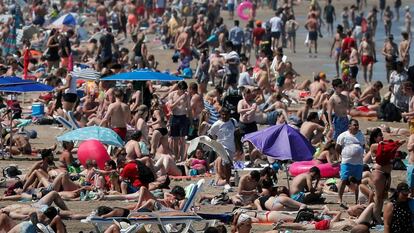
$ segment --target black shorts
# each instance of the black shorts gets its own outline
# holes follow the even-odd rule
[[[259,129],[258,128],[256,122],[246,123],[241,123],[240,121],[239,126],[241,136],[243,136],[250,133],[255,132]]]
[[[311,41],[316,41],[318,37],[318,35],[317,31],[310,31],[308,34],[308,39]]]
[[[188,135],[189,127],[189,118],[185,115],[172,115],[170,121],[170,136],[173,137],[184,137]]]
[[[76,102],[78,97],[77,94],[73,93],[67,93],[63,94],[63,100],[66,102],[70,103],[74,103]]]
[[[274,38],[279,39],[281,34],[278,30],[277,32],[271,32],[271,37]]]
[[[159,128],[155,129],[155,130],[159,131],[162,136],[164,136],[168,134],[168,132],[167,128]]]

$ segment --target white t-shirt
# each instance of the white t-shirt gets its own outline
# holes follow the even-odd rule
[[[234,138],[234,133],[236,129],[235,123],[236,124],[237,124],[235,120],[231,119],[229,121],[225,122],[224,122],[220,119],[214,123],[211,127],[208,132],[209,135],[215,136],[217,137],[216,141],[220,143],[224,146],[224,148],[232,152],[236,152],[236,148]]]
[[[272,18],[271,18],[269,22],[271,25],[271,32],[281,32],[282,30],[283,23],[281,18],[277,16],[276,16]]]
[[[245,85],[254,86],[255,84],[253,78],[251,78],[248,72],[242,72],[244,73],[240,73],[238,84],[238,87],[245,86]]]
[[[364,135],[363,135],[360,130],[356,135],[351,134],[348,130],[338,136],[337,140],[337,144],[341,146],[342,148],[341,157],[342,155],[342,163],[345,164],[362,165],[363,163],[364,150],[363,145],[365,144],[365,140]]]

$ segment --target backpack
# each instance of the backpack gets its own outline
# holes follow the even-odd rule
[[[2,172],[3,173],[3,177],[8,178],[19,178],[17,177],[23,173],[15,166],[7,166],[9,167],[5,167]]]
[[[389,164],[396,156],[397,155],[397,151],[400,146],[398,141],[389,140],[385,140],[385,141],[379,143],[378,146],[376,153],[376,163],[382,166]]]
[[[382,102],[378,111],[378,118],[385,121],[390,122],[400,122],[402,118],[401,113],[401,112],[394,104],[387,100]]]
[[[155,181],[155,177],[154,174],[151,169],[144,164],[140,161],[137,160],[136,162],[137,166],[139,180],[145,185],[147,185],[150,183]]]
[[[294,221],[294,223],[297,223],[305,221],[311,221],[315,220],[315,217],[313,211],[307,208],[299,210],[297,215]]]

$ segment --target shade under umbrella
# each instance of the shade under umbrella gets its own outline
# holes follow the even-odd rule
[[[196,151],[200,144],[207,146],[211,150],[216,152],[223,160],[223,161],[227,163],[232,162],[231,158],[226,150],[221,143],[217,142],[216,140],[212,140],[210,137],[206,136],[200,136],[196,138],[195,138],[190,141],[190,144],[187,150],[187,154],[191,154]]]
[[[156,72],[147,69],[143,69],[141,70],[137,70],[130,72],[126,72],[113,75],[103,78],[100,80],[107,81],[162,81],[166,82],[179,81],[185,80],[181,77],[180,77],[164,73]]]
[[[259,131],[245,135],[241,141],[249,141],[263,154],[279,160],[283,160],[304,161],[312,160],[315,150],[307,139],[296,129],[292,127],[287,124],[283,124],[279,125],[275,125]]]
[[[75,142],[78,141],[83,141],[93,139],[97,140],[104,144],[111,145],[118,147],[123,147],[124,143],[117,133],[112,130],[113,129],[103,127],[95,126],[89,126],[91,127],[86,127],[77,129],[72,131],[70,131],[58,137],[57,136],[57,141],[71,141]]]

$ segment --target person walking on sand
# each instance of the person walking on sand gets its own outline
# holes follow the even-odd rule
[[[106,125],[109,120],[110,122],[109,126],[120,136],[122,140],[126,140],[127,129],[127,125],[130,120],[131,116],[131,114],[130,109],[128,105],[122,102],[124,95],[122,91],[123,90],[116,89],[115,91],[114,89],[115,102],[110,104],[109,103],[108,109],[105,116],[104,117],[101,122],[100,125]]]
[[[387,81],[389,84],[390,80],[390,75],[392,70],[394,70],[394,66],[397,60],[399,53],[397,44],[393,42],[394,37],[391,33],[385,41],[384,46],[382,50],[382,55],[386,56],[385,57],[386,75]]]
[[[410,47],[411,41],[409,37],[409,33],[405,32],[402,32],[401,34],[403,39],[400,43],[399,45],[399,49],[400,61],[402,61],[404,65],[404,66],[407,70],[410,63]]]
[[[344,89],[344,85],[341,79],[336,79],[332,81],[332,85],[334,89],[334,94],[329,98],[328,103],[327,109],[328,113],[328,127],[330,127],[330,132],[333,132],[333,139],[337,139],[339,135],[347,130],[349,120],[347,116],[350,108],[350,104],[349,97],[341,93]]]
[[[317,47],[318,31],[317,33],[318,26],[318,22],[314,13],[312,13],[307,21],[305,25],[305,27],[308,31],[308,37],[309,43],[308,47],[309,57],[312,57],[312,47],[314,47],[314,51],[316,55],[317,53]]]
[[[339,70],[339,63],[341,55],[341,50],[342,42],[345,37],[342,24],[337,26],[337,31],[332,44],[330,51],[330,57],[335,56],[335,62],[336,74],[337,72],[336,77],[340,77]],[[335,52],[334,50],[335,48]]]
[[[363,161],[365,141],[364,135],[362,133],[359,129],[359,122],[353,118],[348,125],[348,130],[340,134],[337,139],[337,144],[336,149],[341,155],[341,171],[340,177],[341,181],[339,187],[338,196],[339,194],[339,201],[338,201],[341,206],[346,208],[343,203],[343,195],[345,188],[348,183],[350,176],[354,177],[358,182],[357,186],[359,186],[359,182],[362,180],[363,166]],[[359,187],[355,187],[355,202],[358,203]]]
[[[359,47],[359,51],[358,52],[360,56],[361,66],[363,71],[363,75],[365,83],[371,83],[372,80],[373,66],[376,61],[375,43],[372,39],[371,35],[369,34],[364,34],[362,41]]]
[[[408,6],[405,7],[405,13],[406,11],[404,18],[404,26],[405,30],[404,31],[408,33],[410,38],[412,37],[411,28],[412,20],[412,16],[410,12],[410,7]]]

